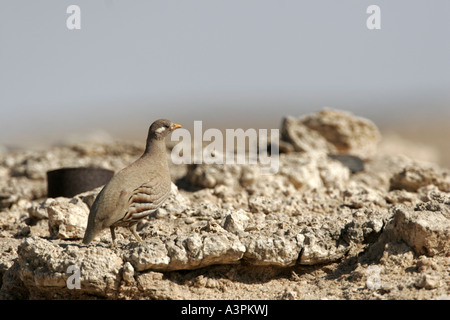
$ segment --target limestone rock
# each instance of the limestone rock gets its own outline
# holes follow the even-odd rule
[[[39,220],[44,219],[48,219],[48,215],[47,208],[56,200],[52,198],[47,198],[47,199],[39,203],[35,203],[31,205],[28,209],[28,212],[31,218]]]
[[[147,240],[140,246],[133,243],[129,245],[129,253],[126,258],[137,271],[148,270],[161,270],[165,269],[170,262],[170,259],[168,255],[167,249],[164,243],[158,239],[155,239],[151,241]]]
[[[35,237],[29,237],[22,242],[18,248],[18,259],[13,269],[5,274],[2,291],[7,293],[7,298],[16,298],[16,289],[26,288],[29,299],[37,298],[58,299],[73,297],[93,297],[112,298],[116,295],[116,291],[121,280],[120,273],[123,263],[122,259],[109,249],[101,247],[81,247],[75,244],[59,244],[43,239]],[[79,274],[79,288],[77,288],[76,278]]]
[[[61,239],[79,239],[83,238],[89,213],[89,207],[80,199],[75,197],[71,199],[59,197],[49,204],[47,208],[49,229],[51,236]]]
[[[440,280],[439,277],[428,274],[427,274],[420,276],[417,280],[415,284],[418,288],[424,288],[428,290],[434,289],[438,287],[440,283],[439,284]]]
[[[308,152],[320,150],[329,153],[336,153],[337,151],[333,144],[329,143],[322,135],[314,130],[309,128],[293,117],[290,116],[283,119],[281,129],[281,141],[285,143],[281,145],[281,151],[300,152]]]
[[[267,237],[253,234],[249,237],[245,238],[244,242],[246,249],[244,259],[250,263],[256,265],[272,265],[285,267],[295,265],[299,257],[302,248],[304,236],[300,235],[291,238],[279,236]]]
[[[309,152],[313,150],[320,150],[329,153],[343,153],[358,156],[364,159],[374,155],[381,136],[376,126],[370,120],[355,116],[349,113],[336,110],[325,109],[314,114],[301,117],[295,121],[294,119],[290,118],[285,119],[283,123],[281,139],[286,142],[292,144],[295,151]]]
[[[242,258],[245,248],[239,241],[237,237],[229,233],[223,232],[203,235],[195,234],[184,236],[172,237],[164,242],[158,239],[146,240],[141,245],[131,244],[128,246],[129,252],[124,254],[125,259],[130,262],[137,271],[151,270],[164,271],[190,269],[198,268],[216,264],[225,264],[236,263]]]
[[[281,165],[279,174],[287,177],[292,184],[299,190],[305,190],[319,188],[323,187],[328,188],[343,188],[346,184],[350,177],[350,170],[339,162],[328,158],[326,154],[321,152],[312,152],[305,154],[280,154],[280,165]]]
[[[299,258],[299,264],[311,265],[335,261],[343,257],[349,249],[348,245],[344,242],[339,240],[339,235],[338,237],[329,229],[331,232],[318,232],[318,229],[308,227],[303,230],[302,235],[304,237],[303,244],[303,249]]]
[[[398,189],[403,189],[407,191],[414,192],[420,188],[429,185],[433,185],[437,186],[440,190],[446,192],[450,192],[450,174],[447,170],[443,170],[430,166],[426,166],[418,164],[414,164],[416,165],[407,166],[397,173],[393,175],[390,181],[391,186],[391,190]]]
[[[13,265],[14,261],[17,257],[17,249],[22,240],[11,238],[0,238],[0,287],[1,289],[3,276]]]
[[[370,122],[343,112],[326,110],[306,117],[285,119],[282,131],[284,147],[294,152],[279,154],[279,172],[263,176],[258,165],[210,165],[202,164],[171,168],[173,182],[171,195],[158,210],[137,225],[137,230],[144,242],[135,242],[127,228],[117,228],[117,247],[110,248],[110,235],[107,229],[89,246],[81,245],[89,210],[100,188],[69,198],[45,198],[45,171],[63,166],[95,165],[118,171],[142,153],[142,148],[128,144],[90,143],[54,148],[40,152],[29,151],[0,155],[0,299],[84,299],[88,298],[127,299],[246,299],[316,299],[325,297],[332,299],[430,299],[447,295],[449,246],[450,196],[446,171],[432,165],[426,165],[404,156],[385,154],[372,154],[376,147],[378,131]],[[359,161],[353,166],[341,160],[349,154],[357,155]],[[79,271],[80,289],[70,289],[71,284],[76,286],[76,271]]]
[[[305,156],[300,156],[300,157],[289,155],[290,156],[281,155],[280,160],[281,165],[280,170],[280,174],[286,176],[293,185],[298,189],[310,189],[319,188],[323,186],[323,184],[317,164],[317,157],[308,154]]]
[[[447,209],[440,211],[436,211],[424,210],[418,206],[413,210],[406,208],[398,208],[395,210],[394,223],[394,232],[399,238],[403,240],[414,249],[417,254],[424,254],[428,256],[445,255],[450,253],[450,205],[446,205]]]
[[[242,166],[233,164],[204,164],[198,165],[194,164],[189,166],[186,176],[187,180],[193,185],[201,187],[213,188],[217,185],[234,185],[240,180],[242,173]],[[244,181],[249,179],[248,178],[244,178]]]
[[[224,218],[221,224],[224,229],[228,231],[233,233],[237,233],[245,231],[251,219],[247,213],[243,210],[242,209],[229,214]]]

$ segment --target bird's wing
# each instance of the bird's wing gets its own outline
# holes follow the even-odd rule
[[[171,183],[170,179],[164,179],[161,177],[154,177],[154,178],[146,182],[135,189],[131,193],[128,200],[128,209],[123,219],[123,222],[129,222],[133,220],[138,220],[154,212],[169,196],[171,189]]]

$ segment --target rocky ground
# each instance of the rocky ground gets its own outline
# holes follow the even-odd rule
[[[45,151],[7,153],[0,155],[0,299],[326,299],[450,299],[450,173],[436,165],[392,152],[393,148],[378,148],[382,136],[371,121],[340,111],[324,110],[315,114],[296,118],[288,117],[282,121],[280,148],[280,169],[275,175],[262,175],[258,165],[171,165],[173,184],[171,197],[156,213],[138,225],[138,231],[144,241],[138,244],[126,229],[118,229],[118,246],[110,249],[110,235],[107,229],[93,244],[86,246],[81,243],[90,207],[100,188],[68,198],[47,198],[46,171],[62,167],[96,166],[118,171],[138,157],[143,150],[143,143],[87,143],[56,147]]]

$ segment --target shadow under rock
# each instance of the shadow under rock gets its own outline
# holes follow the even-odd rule
[[[194,284],[202,278],[220,280],[222,279],[247,284],[263,284],[275,279],[289,279],[292,274],[292,267],[280,268],[282,267],[264,266],[259,266],[249,265],[244,262],[238,264],[220,265],[215,265],[192,270],[182,270],[166,272],[163,272],[164,276],[163,279],[169,280],[181,285]]]

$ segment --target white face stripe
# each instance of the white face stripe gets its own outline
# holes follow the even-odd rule
[[[161,133],[166,129],[165,127],[161,127],[157,129],[156,128],[155,132],[160,134]]]

